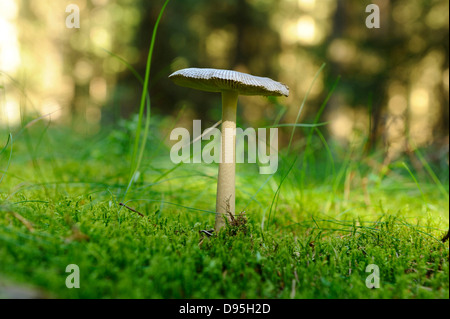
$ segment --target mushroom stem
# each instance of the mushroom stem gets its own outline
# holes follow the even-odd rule
[[[236,113],[238,97],[238,92],[234,91],[224,91],[222,94],[222,120],[221,161],[219,165],[218,181],[217,188],[216,208],[215,231],[218,232],[225,226],[225,221],[224,216],[230,219],[229,212],[234,216],[235,212],[235,143],[236,121]]]

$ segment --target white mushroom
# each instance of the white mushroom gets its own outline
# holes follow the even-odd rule
[[[225,224],[224,216],[229,218],[229,213],[235,215],[235,144],[236,114],[238,95],[283,96],[289,96],[289,88],[285,85],[268,78],[254,76],[239,72],[227,70],[211,69],[188,68],[176,72],[168,77],[175,83],[180,86],[186,87],[209,92],[220,92],[222,95],[222,157],[219,166],[217,189],[215,231],[218,232]]]

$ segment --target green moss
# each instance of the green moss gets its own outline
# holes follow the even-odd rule
[[[0,186],[0,277],[37,286],[56,298],[449,298],[449,272],[448,245],[438,241],[448,227],[448,201],[440,196],[433,184],[421,183],[427,202],[406,173],[400,176],[387,176],[368,184],[371,203],[367,203],[367,191],[357,186],[350,188],[350,196],[345,195],[344,183],[332,183],[338,179],[323,180],[312,175],[303,191],[296,183],[299,172],[294,170],[285,181],[269,223],[267,217],[277,181],[277,176],[258,192],[267,177],[255,174],[256,170],[238,168],[237,185],[237,209],[246,211],[246,222],[235,225],[218,235],[208,238],[199,231],[213,228],[216,167],[208,165],[188,165],[178,168],[156,183],[171,167],[167,162],[168,150],[163,148],[155,155],[151,149],[146,154],[140,179],[129,192],[127,204],[141,213],[144,217],[119,205],[118,199],[125,190],[129,171],[127,156],[108,152],[113,146],[112,139],[105,135],[92,142],[61,130],[51,129],[45,136],[41,148],[31,155],[20,139],[15,140],[12,161]],[[381,289],[366,288],[366,268],[371,263],[380,267]],[[80,268],[80,289],[67,289],[65,267],[76,263]],[[1,166],[10,155],[5,152],[0,159]],[[364,171],[364,163],[360,163],[354,170]]]

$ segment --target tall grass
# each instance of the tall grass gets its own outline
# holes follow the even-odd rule
[[[143,156],[149,131],[151,115],[151,103],[150,96],[148,93],[150,75],[152,59],[158,28],[164,12],[170,0],[166,0],[162,8],[161,9],[153,30],[150,47],[147,60],[146,69],[142,91],[139,113],[138,125],[135,137],[131,161],[129,182],[126,190],[123,196],[123,200],[125,200],[127,194],[133,182],[137,177]],[[145,127],[143,136],[141,141],[141,133],[144,114],[145,108],[146,110]]]
[[[2,174],[0,176],[0,183],[3,181],[4,177],[6,174],[10,165],[13,151],[13,144],[12,135],[13,134],[9,133],[7,141],[5,145],[0,151],[0,160],[2,155],[2,154],[7,152],[8,144],[10,147],[9,157],[7,162],[6,167],[4,170],[0,170],[0,171]]]
[[[321,106],[315,118],[314,122],[310,126],[311,130],[308,136],[304,152],[302,166],[300,171],[301,175],[301,187],[300,191],[302,196],[303,192],[305,171],[306,167],[306,163],[312,136],[314,132],[318,131],[318,127],[322,125],[319,121],[324,109],[325,108],[339,81],[339,77],[332,87],[329,93],[324,101]],[[294,167],[300,156],[295,156],[291,163],[287,167],[287,171],[285,166],[280,182],[274,195],[271,202],[269,211],[267,227],[271,226],[270,225],[270,221],[273,211],[276,211],[276,204],[280,195],[281,188],[286,179]],[[308,97],[311,90],[319,76],[325,68],[326,64],[324,63],[317,72],[311,84],[299,109],[296,120],[293,126],[290,139],[287,150],[287,156],[291,155],[290,154],[291,148],[295,132],[296,127],[298,126],[298,122],[302,113]]]

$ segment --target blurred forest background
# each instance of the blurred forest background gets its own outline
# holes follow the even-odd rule
[[[241,97],[237,123],[243,127],[260,127],[273,124],[277,118],[283,123],[294,123],[300,106],[319,68],[327,63],[310,93],[299,123],[311,123],[337,77],[342,76],[321,120],[330,122],[323,130],[329,140],[345,145],[360,143],[370,136],[368,148],[384,152],[387,163],[410,150],[409,140],[417,147],[432,147],[431,157],[448,165],[449,117],[449,1],[444,0],[201,0],[172,0],[165,11],[156,41],[151,74],[151,88],[152,116],[159,118],[171,127],[178,117],[178,126],[191,127],[193,119],[203,119],[205,128],[220,120],[220,95],[181,88],[175,85],[167,78],[173,71],[188,67],[206,67],[230,69],[273,78],[288,85],[291,90],[290,98],[277,100],[258,97]],[[0,126],[12,126],[49,113],[52,122],[72,127],[82,134],[96,134],[104,127],[113,127],[122,119],[127,119],[138,112],[142,86],[122,62],[107,50],[122,58],[144,75],[151,34],[164,0],[76,0],[66,1],[44,0],[0,0]],[[381,11],[381,29],[368,29],[365,24],[368,14],[364,11],[370,3],[378,4]],[[66,7],[69,3],[79,5],[82,26],[78,29],[66,29]],[[280,130],[280,145],[288,143],[291,129]]]

